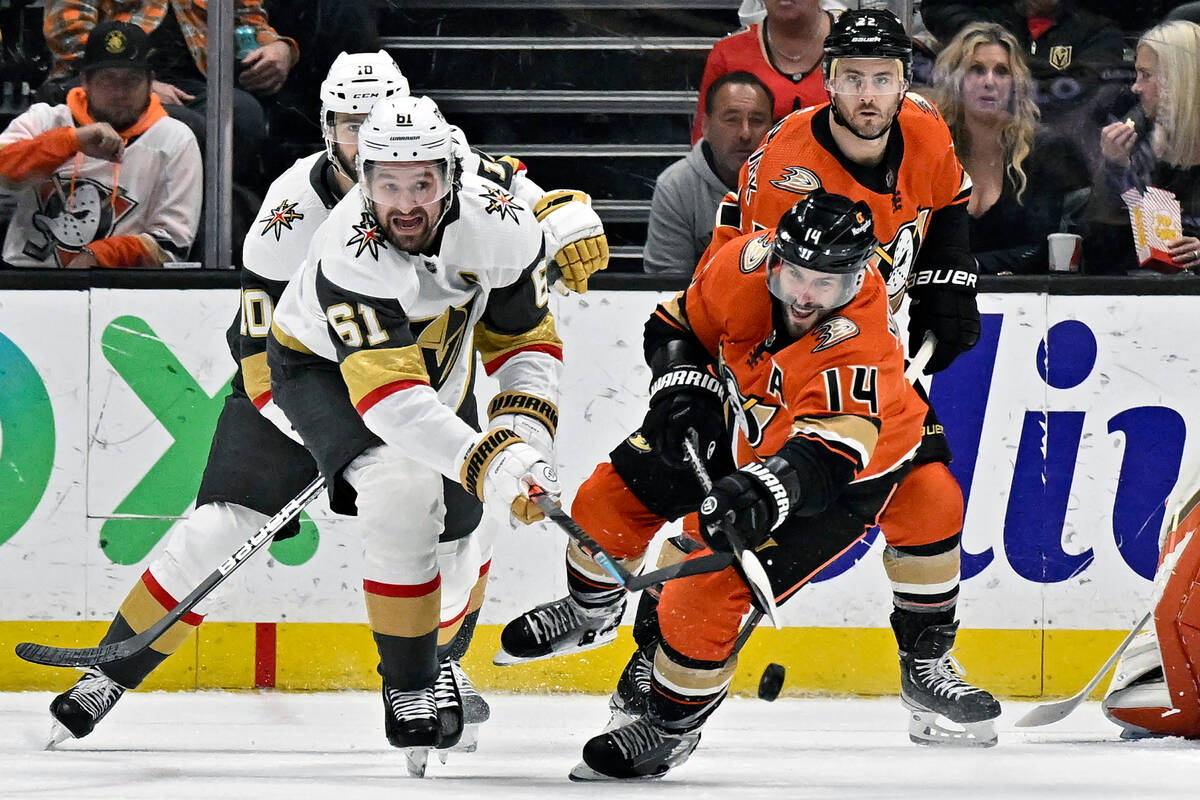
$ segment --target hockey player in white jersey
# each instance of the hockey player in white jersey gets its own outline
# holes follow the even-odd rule
[[[232,548],[247,538],[316,476],[316,466],[305,449],[282,431],[289,428],[271,400],[265,345],[275,303],[302,260],[312,235],[336,203],[354,184],[358,126],[376,100],[408,93],[408,83],[386,52],[339,55],[321,88],[325,150],[299,160],[270,186],[256,223],[243,244],[242,305],[227,335],[238,370],[218,421],[194,513],[174,530],[164,551],[157,555],[124,600],[101,644],[123,640],[148,628],[191,591]],[[180,647],[211,606],[212,597],[141,654],[123,661],[88,669],[73,687],[55,698],[50,708],[55,721],[51,744],[88,735],[128,688],[136,688],[163,660]],[[563,196],[586,200],[580,192],[553,192],[545,195],[543,223],[563,265],[564,279],[583,290],[589,271],[604,267],[608,247],[594,211],[583,202],[562,202]],[[459,748],[472,749],[476,724],[487,719],[488,709],[457,663],[469,643],[483,595],[490,548],[480,541],[480,574],[471,576],[464,600],[446,592],[448,671],[452,669],[460,685],[468,727]],[[513,159],[494,160],[470,151],[460,134],[455,145],[481,175],[503,180],[526,196],[544,197]],[[276,538],[296,535],[299,526],[294,522]],[[597,256],[588,264],[579,257],[588,252]]]
[[[280,298],[267,346],[273,396],[312,453],[328,483],[331,508],[358,517],[364,549],[364,590],[368,616],[379,654],[387,739],[407,751],[411,771],[422,775],[428,750],[447,746],[446,720],[439,721],[439,695],[457,688],[441,684],[437,643],[440,599],[448,578],[437,554],[457,545],[457,553],[469,552],[482,501],[492,515],[529,522],[542,516],[526,494],[532,483],[556,492],[556,477],[548,460],[556,425],[562,347],[548,305],[545,238],[533,212],[512,195],[473,174],[463,174],[447,122],[428,97],[399,97],[377,103],[359,131],[358,185],[340,201],[312,240],[305,265]],[[489,431],[478,432],[472,387],[474,349],[501,388],[488,405]]]

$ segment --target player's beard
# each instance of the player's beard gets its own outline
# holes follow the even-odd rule
[[[841,102],[840,96],[835,95],[833,101],[837,106],[839,122],[861,140],[876,140],[887,134],[894,120],[903,96],[897,97],[894,106],[890,108],[884,108],[877,99],[865,105],[856,99],[853,104],[853,111],[848,111]]]
[[[437,230],[435,219],[440,221],[443,200],[428,206],[418,206],[405,213],[394,207],[384,208],[376,207],[376,213],[387,239],[400,250],[412,253],[420,252],[432,243]]]

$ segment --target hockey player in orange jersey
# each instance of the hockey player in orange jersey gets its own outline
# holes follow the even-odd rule
[[[824,69],[830,104],[793,113],[777,125],[743,167],[737,197],[728,194],[720,209],[708,257],[732,237],[773,226],[785,210],[817,187],[866,202],[873,211],[881,268],[894,312],[899,310],[908,294],[908,341],[911,355],[928,332],[937,336],[937,346],[925,372],[939,372],[976,343],[981,328],[975,299],[976,267],[969,252],[967,204],[972,184],[955,156],[950,132],[933,105],[907,90],[911,69],[911,42],[897,19],[889,11],[848,11],[839,17],[825,43]],[[932,411],[925,424],[926,436],[912,468],[880,522],[887,543],[883,564],[893,586],[894,608],[891,618],[901,656],[902,699],[910,711],[910,735],[920,743],[977,744],[972,737],[960,737],[926,713],[930,704],[917,698],[911,684],[914,662],[942,656],[953,646],[957,628],[955,609],[959,590],[960,542],[964,508],[962,493],[947,466],[951,455],[941,426]],[[945,698],[951,722],[963,721],[951,695]]]
[[[884,280],[871,262],[876,250],[868,205],[818,190],[784,214],[776,229],[735,238],[700,270],[687,290],[659,306],[646,325],[645,352],[653,374],[649,409],[641,429],[620,444],[581,487],[571,510],[577,521],[613,555],[635,570],[660,526],[698,509],[705,546],[691,556],[731,549],[723,527],[730,523],[760,555],[777,602],[782,602],[867,532],[901,481],[921,440],[926,404],[903,376],[903,344],[891,326]],[[643,646],[635,653],[611,701],[615,715],[609,730],[590,740],[572,777],[581,781],[657,777],[685,761],[699,741],[700,727],[723,699],[736,666],[735,640],[752,596],[733,567],[666,583],[657,610],[658,631],[634,633]],[[572,652],[611,641],[625,603],[622,589],[575,546],[567,551],[568,597],[538,607],[509,623],[502,634],[503,664]],[[694,433],[711,475],[721,476],[707,496],[683,460],[682,442]],[[737,453],[730,453],[725,408],[731,408],[739,432]],[[954,688],[963,693],[979,691],[959,681]]]

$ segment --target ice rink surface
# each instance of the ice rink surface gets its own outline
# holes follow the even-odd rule
[[[0,693],[0,798],[114,798],[249,798],[256,800],[316,798],[414,800],[546,800],[626,796],[699,799],[898,798],[906,800],[941,798],[1052,798],[1056,800],[1147,797],[1156,799],[1200,797],[1200,745],[1180,740],[1121,741],[1095,703],[1086,704],[1065,720],[1043,729],[1023,730],[1011,726],[1032,704],[1008,702],[999,724],[1000,743],[992,749],[924,748],[908,743],[905,714],[897,699],[782,699],[772,704],[742,697],[727,701],[705,728],[703,740],[691,760],[659,781],[621,784],[571,784],[566,778],[583,745],[608,720],[605,697],[490,694],[493,717],[482,729],[479,750],[473,754],[452,753],[446,765],[431,757],[426,779],[408,778],[402,755],[388,746],[382,734],[382,701],[372,693],[128,693],[91,737],[65,742],[57,751],[42,751],[49,728],[48,693]]]

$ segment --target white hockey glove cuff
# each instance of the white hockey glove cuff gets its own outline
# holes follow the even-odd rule
[[[543,228],[547,241],[547,251],[554,254],[553,258],[562,273],[563,281],[568,289],[580,293],[586,292],[589,276],[607,267],[609,259],[609,245],[600,219],[590,205],[591,199],[586,193],[576,190],[557,190],[545,194],[532,209]]]
[[[512,430],[541,453],[547,462],[554,463],[554,438],[558,421],[558,410],[554,404],[540,396],[518,391],[507,391],[497,394],[491,401],[488,408],[489,428],[493,430],[504,428]]]
[[[500,428],[486,432],[466,453],[460,472],[462,485],[489,507],[509,507],[515,519],[527,524],[540,520],[545,516],[528,495],[529,487],[535,484],[556,497],[560,491],[556,472],[540,453],[509,429]]]

